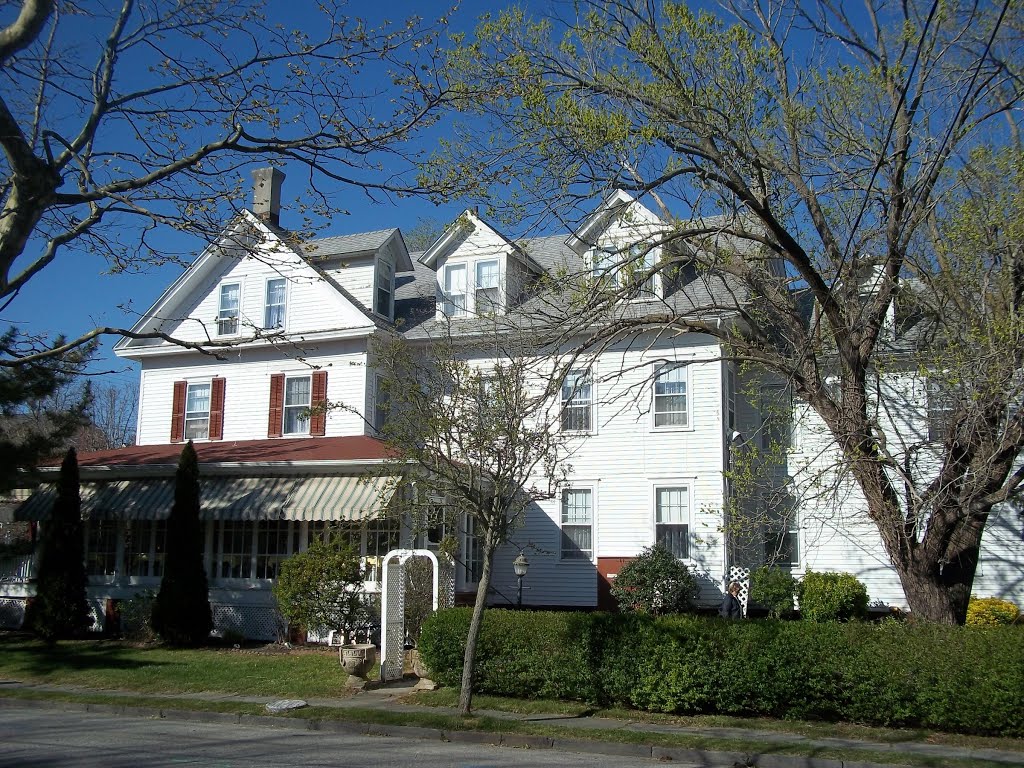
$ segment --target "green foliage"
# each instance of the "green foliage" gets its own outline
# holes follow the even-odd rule
[[[639,555],[624,566],[612,584],[611,591],[622,609],[655,615],[683,612],[691,609],[697,590],[697,583],[684,564],[662,545],[654,545],[643,550]]]
[[[273,593],[282,616],[291,624],[309,631],[326,632],[332,630],[342,630],[348,639],[356,628],[366,624],[370,619],[370,608],[362,592],[366,574],[361,562],[358,549],[343,536],[336,534],[326,541],[320,540],[314,541],[305,552],[296,553],[281,563],[280,573],[273,586]]]
[[[61,454],[77,431],[89,422],[88,411],[92,401],[91,387],[87,383],[75,392],[71,392],[72,386],[95,350],[95,343],[81,349],[43,360],[0,370],[0,492],[9,489],[16,479],[23,479],[22,473],[33,473],[40,459]],[[0,336],[0,354],[17,355],[24,352],[29,341],[12,327]],[[54,344],[59,347],[63,339],[56,339]]]
[[[968,626],[999,626],[1013,624],[1020,616],[1020,609],[1012,602],[996,598],[980,598],[972,597],[968,606],[966,624]]]
[[[797,580],[786,570],[764,566],[755,570],[751,575],[751,582],[750,599],[759,606],[766,608],[772,618],[779,618],[792,612],[794,608],[794,599],[797,589]]]
[[[867,614],[868,594],[865,586],[851,574],[831,572],[818,572],[808,571],[800,583],[799,588],[800,611],[803,618],[813,622],[836,621],[846,621],[865,618]]]
[[[192,646],[205,642],[213,628],[212,610],[209,603],[208,586],[203,559],[204,541],[202,525],[199,518],[200,502],[198,457],[190,440],[182,450],[176,475],[175,499],[167,524],[167,542],[164,572],[152,612],[152,627],[164,641],[173,645]]]
[[[128,640],[140,642],[148,642],[156,639],[156,634],[152,626],[152,615],[153,605],[157,595],[151,590],[144,590],[137,593],[132,597],[120,603],[119,610],[122,637]]]
[[[48,642],[76,636],[88,629],[92,624],[86,593],[87,581],[85,574],[79,476],[76,452],[73,448],[68,450],[61,467],[58,492],[50,518],[43,523],[39,550],[35,597],[27,605],[24,626]]]
[[[414,645],[418,643],[423,622],[433,613],[433,564],[428,557],[418,557],[409,558],[404,567],[405,579],[404,620],[408,640]]]
[[[981,631],[930,624],[751,621],[738,622],[684,615],[657,617],[641,614],[531,612],[490,610],[483,619],[475,691],[519,697],[556,697],[677,714],[707,714],[852,721],[899,727],[924,727],[965,733],[1024,736],[1024,647],[1017,626]],[[436,613],[424,625],[419,649],[438,681],[457,686],[462,671],[462,650],[470,618],[467,608]]]

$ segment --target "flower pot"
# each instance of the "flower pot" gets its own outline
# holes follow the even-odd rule
[[[430,673],[418,650],[410,650],[408,654],[412,671],[418,678],[430,678]]]
[[[353,677],[364,678],[376,661],[376,647],[372,644],[350,644],[339,647],[339,660],[341,665],[349,675]]]

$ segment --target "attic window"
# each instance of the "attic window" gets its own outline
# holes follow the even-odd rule
[[[476,277],[475,302],[475,310],[478,315],[492,314],[500,311],[499,265],[497,260],[480,261],[475,265]]]
[[[444,276],[442,306],[442,313],[448,317],[463,317],[467,315],[466,287],[467,268],[465,264],[446,265],[444,269]]]
[[[217,320],[217,332],[219,336],[234,335],[238,333],[239,325],[240,283],[228,283],[220,286],[218,315]]]
[[[661,280],[656,270],[659,258],[660,249],[645,243],[635,243],[627,249],[621,249],[610,246],[593,247],[587,252],[593,281],[604,290],[620,292],[623,298],[636,299],[652,299],[659,296]]]
[[[376,278],[375,311],[379,314],[389,318],[393,317],[394,272],[394,268],[390,262],[378,259],[376,269]]]

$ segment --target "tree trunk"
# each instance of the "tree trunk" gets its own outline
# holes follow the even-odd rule
[[[484,547],[481,572],[472,616],[465,647],[464,661],[458,710],[461,715],[469,715],[471,710],[473,678],[474,674],[476,649],[487,598],[493,555],[497,545],[491,542],[491,534],[489,530],[484,537]]]
[[[936,558],[933,553],[935,548],[929,546],[928,538],[934,533],[931,529],[922,545],[915,550],[913,560],[903,567],[896,566],[912,615],[932,622],[950,625],[963,625],[965,621],[976,569],[980,553],[981,523],[962,523],[942,557]]]

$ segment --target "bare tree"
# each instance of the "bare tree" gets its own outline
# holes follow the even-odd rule
[[[139,390],[137,382],[133,381],[119,384],[99,384],[92,387],[93,399],[90,415],[90,440],[87,444],[81,440],[78,444],[79,450],[101,450],[121,448],[134,445],[135,441]]]
[[[1022,47],[1020,7],[1011,3],[949,7],[935,3],[870,1],[857,13],[838,3],[729,2],[723,17],[675,4],[620,0],[583,0],[573,18],[533,20],[514,10],[484,21],[475,39],[452,55],[452,71],[475,119],[491,117],[490,131],[460,131],[429,168],[440,190],[462,170],[469,192],[487,192],[487,180],[510,179],[510,190],[492,189],[491,204],[515,218],[542,211],[575,222],[580,203],[613,186],[652,196],[667,224],[665,234],[638,254],[621,254],[643,278],[657,271],[684,285],[719,280],[722,291],[688,293],[696,298],[687,306],[665,302],[640,319],[615,312],[623,291],[597,292],[580,309],[581,320],[606,339],[645,329],[700,331],[718,338],[734,359],[766,371],[813,411],[839,452],[842,472],[859,490],[916,615],[944,623],[963,622],[978,559],[980,539],[992,506],[1019,494],[1024,476],[1018,457],[1024,444],[1024,413],[1020,408],[1024,355],[1021,181],[1024,171],[1019,135]],[[903,376],[928,388],[944,429],[923,436],[893,415],[888,383]],[[652,249],[661,254],[656,262],[643,261]]]
[[[478,321],[474,332],[453,335],[445,323],[432,337],[415,342],[396,337],[380,341],[374,348],[373,361],[378,374],[378,403],[386,406],[380,414],[380,436],[394,453],[384,471],[404,474],[416,490],[417,498],[442,503],[448,515],[469,521],[472,537],[479,549],[476,597],[466,646],[459,709],[462,714],[470,713],[476,648],[490,584],[494,552],[522,524],[528,509],[539,501],[553,497],[569,469],[565,434],[557,429],[559,413],[551,382],[558,380],[560,368],[541,352],[536,341],[512,323],[489,318]]]
[[[285,161],[308,168],[311,185],[305,218],[336,211],[336,190],[360,191],[372,196],[408,191],[413,184],[402,172],[412,157],[410,135],[432,121],[447,92],[436,65],[438,37],[447,19],[426,23],[418,19],[373,27],[347,14],[344,2],[311,3],[305,29],[295,29],[294,15],[282,23],[263,14],[260,2],[125,0],[119,5],[99,4],[85,12],[75,4],[43,0],[21,0],[19,13],[0,30],[0,160],[2,209],[0,213],[0,301],[4,307],[41,272],[59,270],[62,254],[96,254],[112,271],[141,270],[177,257],[154,245],[154,233],[161,228],[190,232],[209,240],[244,198],[239,188],[250,164]],[[125,334],[129,329],[99,327],[68,340],[23,336],[10,338],[0,354],[0,366],[11,367],[63,352],[103,334]]]

